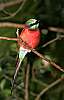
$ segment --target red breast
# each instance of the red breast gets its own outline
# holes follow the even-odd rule
[[[31,47],[33,49],[37,47],[40,41],[40,33],[39,29],[33,30],[31,30],[27,28],[23,29],[20,35],[20,37],[23,41],[27,43],[29,47]],[[22,43],[19,43],[20,46],[22,46]]]

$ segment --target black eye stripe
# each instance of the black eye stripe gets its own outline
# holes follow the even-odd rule
[[[38,23],[40,22],[38,21],[37,21],[34,23],[29,25],[30,27],[37,24]]]

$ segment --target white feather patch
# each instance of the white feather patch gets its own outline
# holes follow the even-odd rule
[[[25,55],[29,52],[31,52],[31,50],[26,49],[22,47],[20,47],[19,52],[19,59],[24,59]]]

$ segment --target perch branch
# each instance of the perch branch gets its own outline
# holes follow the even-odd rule
[[[47,91],[54,86],[61,82],[64,78],[60,78],[58,79],[49,85],[44,89],[36,96],[35,100],[40,100],[40,97]]]
[[[63,69],[58,65],[52,61],[46,58],[45,58],[43,54],[41,54],[34,49],[31,51],[41,58],[48,62],[57,69],[61,71],[62,72],[64,72],[64,69]]]
[[[32,52],[34,53],[41,58],[48,62],[53,66],[62,72],[64,72],[64,69],[63,69],[58,65],[52,61],[46,58],[46,56],[45,58],[43,54],[41,54],[34,49],[32,49],[31,48],[31,47],[28,46],[27,43],[23,42],[23,40],[20,41],[25,44],[29,49],[31,49]],[[8,38],[4,37],[2,38],[1,36],[1,41],[2,39],[5,40],[3,39],[7,40],[11,40],[18,41],[18,38]]]
[[[0,40],[7,40],[18,41],[18,39],[17,38],[13,38],[5,37],[0,37]]]

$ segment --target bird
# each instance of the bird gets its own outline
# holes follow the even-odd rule
[[[32,51],[30,50],[35,48],[39,45],[40,39],[41,34],[40,36],[39,23],[39,21],[35,19],[30,19],[28,20],[27,20],[25,24],[25,28],[22,28],[24,29],[20,32],[20,36],[19,34],[19,30],[18,28],[16,33],[19,40],[18,41],[19,48],[18,55],[17,63],[16,67],[17,65],[15,72],[12,83],[12,87],[11,92],[13,90],[16,77],[21,65],[21,63],[25,57],[27,53],[30,53]]]

